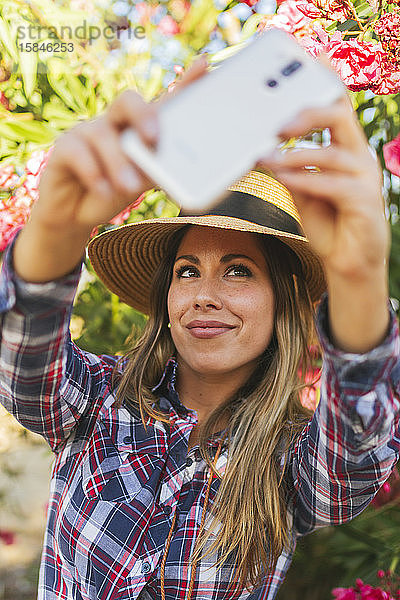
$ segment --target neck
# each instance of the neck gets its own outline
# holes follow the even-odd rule
[[[196,411],[198,418],[198,426],[206,421],[211,412],[223,404],[243,385],[250,375],[254,368],[254,365],[247,364],[233,372],[222,373],[206,373],[193,371],[184,361],[179,360],[178,365],[178,372],[176,388],[181,401],[186,407]],[[227,426],[225,423],[221,428]]]

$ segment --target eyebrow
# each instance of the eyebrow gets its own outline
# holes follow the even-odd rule
[[[223,256],[220,260],[221,263],[225,263],[230,262],[230,261],[235,259],[242,258],[247,259],[254,263],[257,267],[257,264],[253,259],[246,255],[242,254],[240,254],[231,253]],[[180,256],[176,258],[175,262],[176,262],[181,259],[184,259],[192,262],[197,265],[201,264],[200,263],[200,261],[197,256],[191,255],[180,255]]]

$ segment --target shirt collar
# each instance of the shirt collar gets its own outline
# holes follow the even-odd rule
[[[156,392],[160,398],[160,408],[169,408],[165,403],[161,402],[162,398],[164,398],[170,402],[177,412],[186,416],[188,414],[188,410],[182,403],[179,398],[176,388],[176,381],[178,364],[175,356],[171,356],[167,361],[165,365],[164,371],[158,383],[152,389],[152,393]]]
[[[175,409],[177,413],[186,416],[189,414],[189,410],[181,403],[176,387],[176,380],[178,364],[175,357],[171,356],[167,361],[165,365],[164,371],[157,385],[152,388],[152,392],[156,392],[159,397],[159,406],[161,410],[166,410],[168,413],[171,406]],[[220,441],[224,439],[222,447],[227,448],[227,440],[225,438],[226,429],[222,431],[214,433],[208,440],[208,444],[216,449]]]

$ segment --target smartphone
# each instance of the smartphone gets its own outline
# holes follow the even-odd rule
[[[270,29],[251,38],[245,46],[214,69],[187,86],[159,107],[160,136],[155,151],[145,145],[135,130],[127,128],[121,135],[122,147],[126,154],[178,204],[186,211],[206,212],[224,196],[228,187],[252,168],[258,159],[270,152],[278,143],[277,132],[303,109],[329,105],[344,94],[345,88],[337,75],[307,54],[292,36],[279,29]]]

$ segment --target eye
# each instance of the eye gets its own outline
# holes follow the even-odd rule
[[[245,276],[251,276],[252,274],[249,268],[242,264],[231,265],[231,266],[227,268],[226,273],[232,272],[234,270],[242,274],[239,275],[233,275],[236,276],[242,277]],[[190,271],[194,272],[198,274],[198,269],[195,267],[187,265],[183,265],[177,269],[176,269],[175,273],[178,278],[190,278],[190,275],[187,276],[182,274]]]
[[[196,271],[198,270],[194,267],[185,265],[182,265],[182,266],[175,270],[175,272],[178,278],[183,278],[181,277],[187,278],[189,277],[184,277],[183,274],[186,271]]]
[[[249,268],[242,264],[236,264],[238,265],[233,265],[226,270],[229,271],[233,269],[237,271],[242,273],[242,275],[238,275],[241,277],[243,276],[243,273],[247,276],[251,276],[252,274]]]

